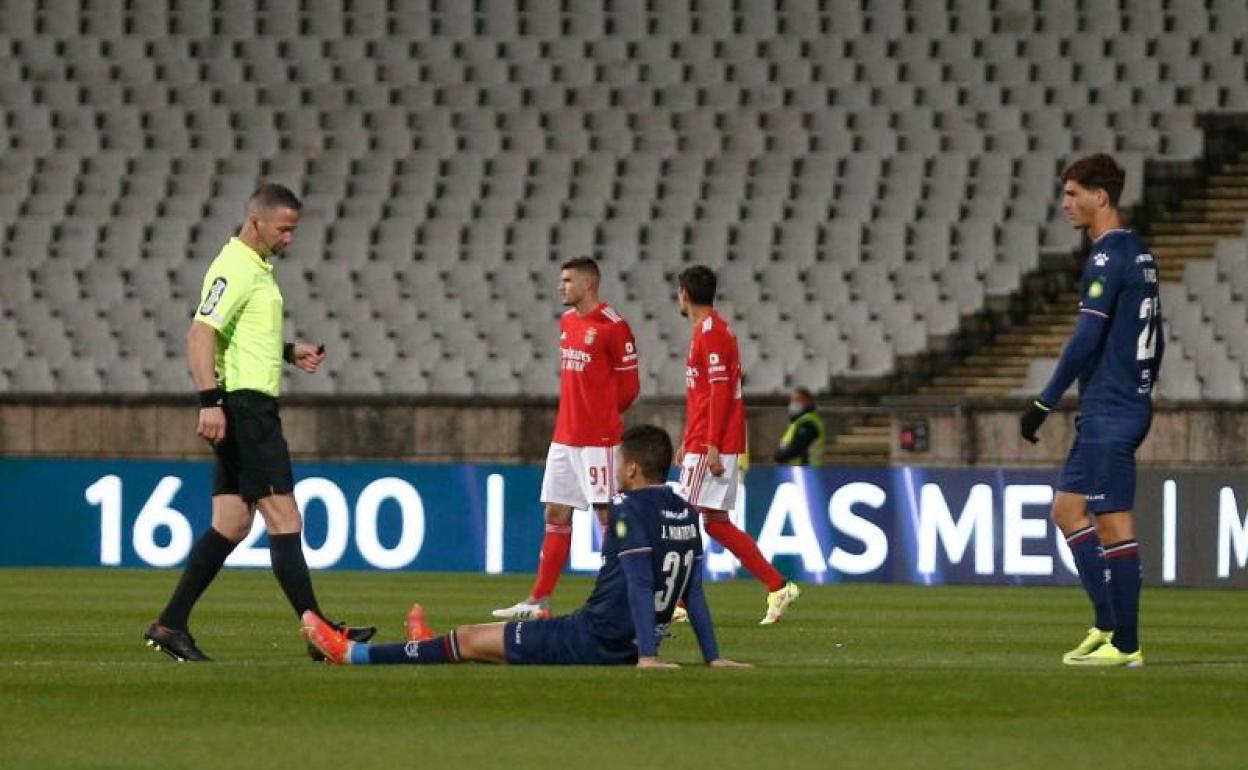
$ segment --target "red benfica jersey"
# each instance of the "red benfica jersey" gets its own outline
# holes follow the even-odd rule
[[[620,415],[636,396],[639,389],[638,357],[632,332],[626,321],[605,302],[583,317],[571,308],[563,314],[560,324],[561,377],[558,415],[553,441],[570,446],[613,446],[619,443],[622,430]]]
[[[739,454],[745,450],[745,414],[741,386],[741,366],[736,338],[728,323],[713,309],[694,329],[686,363],[687,405],[684,452],[704,454],[707,444],[714,444],[722,455]],[[713,399],[712,383],[720,396]]]

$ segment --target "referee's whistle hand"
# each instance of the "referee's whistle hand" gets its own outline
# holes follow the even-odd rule
[[[197,427],[197,435],[212,444],[217,444],[224,439],[226,431],[226,421],[224,410],[218,406],[200,408]]]
[[[315,373],[326,357],[324,347],[303,343],[296,343],[294,353],[294,363],[296,367],[307,373]]]

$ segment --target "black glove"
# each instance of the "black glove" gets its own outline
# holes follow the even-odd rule
[[[1020,418],[1020,430],[1022,437],[1032,444],[1039,443],[1036,433],[1051,412],[1051,407],[1038,400],[1034,400]]]

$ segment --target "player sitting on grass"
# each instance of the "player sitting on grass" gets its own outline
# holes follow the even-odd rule
[[[702,543],[697,511],[663,483],[674,455],[671,440],[663,429],[643,424],[622,433],[616,473],[622,496],[611,506],[602,551],[603,562],[593,590],[584,606],[568,615],[553,618],[461,626],[436,639],[425,625],[423,608],[417,603],[408,616],[407,643],[373,644],[354,642],[313,612],[303,615],[303,633],[331,662],[339,664],[443,664],[469,661],[520,664],[609,665],[635,664],[638,668],[674,668],[678,665],[658,658],[658,649],[678,600],[684,599],[704,659],[711,667],[744,667],[749,665],[719,657],[710,611],[702,587]]]

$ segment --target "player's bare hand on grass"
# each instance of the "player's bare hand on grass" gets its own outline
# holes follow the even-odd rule
[[[218,406],[200,408],[198,415],[197,435],[215,445],[224,439],[226,432],[226,417],[223,409]]]
[[[294,348],[293,359],[294,366],[307,373],[315,373],[327,356],[323,345],[318,346],[305,343],[296,343]]]
[[[739,669],[754,668],[753,664],[733,660],[724,658],[719,658],[712,661],[707,665],[713,668],[730,668]]]
[[[723,475],[725,471],[725,466],[723,465],[720,453],[717,447],[708,445],[706,454],[707,460],[707,468],[713,476],[719,477]]]
[[[640,669],[659,669],[664,670],[679,669],[680,665],[676,663],[663,660],[657,657],[649,656],[639,657],[636,667]]]

